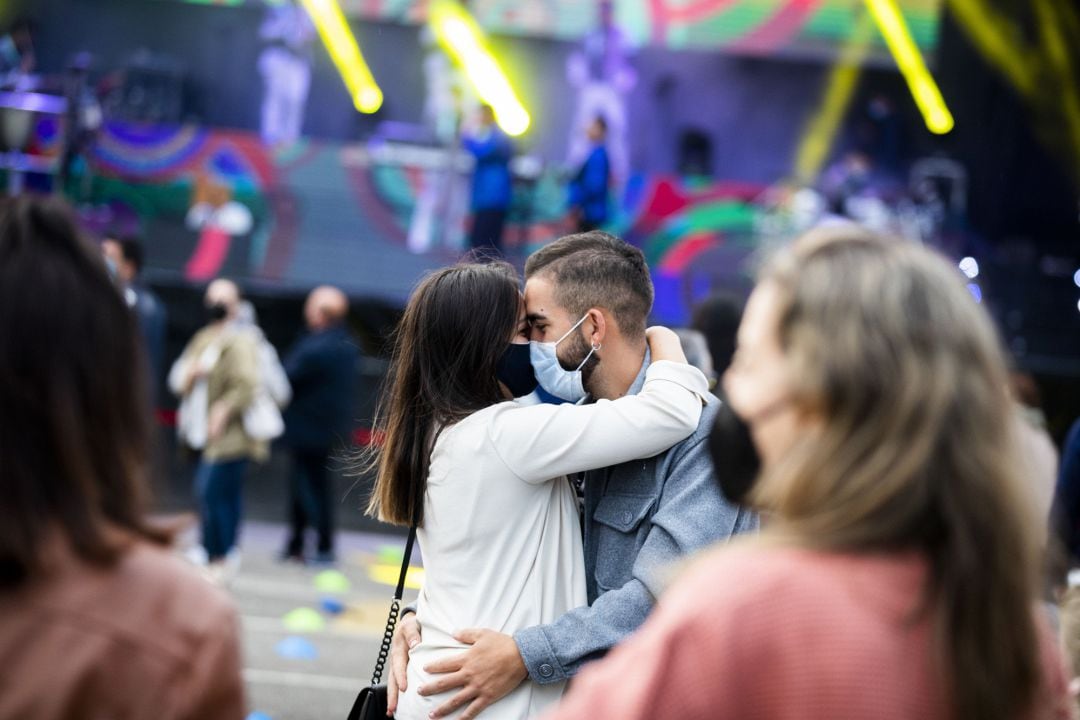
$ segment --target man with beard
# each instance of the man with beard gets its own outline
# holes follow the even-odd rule
[[[488,629],[464,629],[454,637],[469,648],[460,655],[425,667],[426,672],[442,676],[420,689],[420,695],[447,695],[432,717],[442,717],[465,707],[460,717],[468,720],[527,679],[542,684],[563,681],[576,674],[583,664],[599,658],[643,623],[663,588],[672,563],[694,551],[757,527],[756,516],[725,500],[714,477],[706,442],[720,403],[710,395],[696,433],[654,458],[583,473],[578,479],[582,498],[586,579],[589,605],[574,609],[551,624],[526,628],[511,636]],[[533,363],[538,382],[549,393],[569,402],[615,398],[640,392],[650,359],[644,332],[654,296],[648,268],[640,250],[608,234],[594,231],[564,237],[532,255],[526,265],[525,301],[533,340],[555,355],[557,364],[538,363],[534,346]],[[398,689],[405,687],[408,649],[420,641],[420,625],[412,615],[403,618],[394,637],[389,697],[392,710]]]

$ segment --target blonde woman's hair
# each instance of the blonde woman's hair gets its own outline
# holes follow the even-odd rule
[[[780,293],[779,339],[789,366],[794,406],[823,419],[822,425],[762,476],[753,494],[753,502],[774,517],[774,533],[799,545],[839,552],[919,551],[929,562],[930,576],[924,607],[935,627],[934,658],[957,719],[1004,720],[1023,716],[1033,702],[1040,677],[1037,633],[1033,615],[1039,564],[1039,544],[1013,450],[1006,368],[995,329],[949,262],[922,246],[872,235],[859,227],[843,227],[810,232],[764,266],[759,282],[772,284]]]

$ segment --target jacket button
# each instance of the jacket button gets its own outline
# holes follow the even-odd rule
[[[633,514],[629,511],[624,511],[622,515],[623,522],[628,525],[633,521]]]
[[[554,671],[551,665],[544,663],[539,667],[539,671],[541,676],[546,678],[551,677]]]

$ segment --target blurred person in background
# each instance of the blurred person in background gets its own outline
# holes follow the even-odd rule
[[[730,365],[735,352],[736,334],[742,317],[743,303],[736,296],[722,292],[715,292],[695,306],[692,312],[691,327],[704,335],[708,347],[716,377],[721,377]]]
[[[304,534],[307,526],[313,526],[318,535],[314,560],[318,563],[331,563],[336,560],[334,542],[334,502],[328,465],[333,450],[347,443],[352,422],[359,350],[347,331],[345,322],[348,311],[348,298],[336,287],[320,286],[310,293],[303,309],[308,333],[291,348],[286,357],[285,369],[293,391],[293,398],[285,413],[285,441],[292,455],[293,466],[289,489],[290,535],[281,558],[304,562]]]
[[[298,0],[285,0],[277,4],[268,4],[265,18],[259,30],[260,39],[265,44],[258,60],[258,70],[263,79],[264,91],[261,110],[260,131],[263,141],[273,147],[289,146],[300,139],[311,80],[311,69],[316,30],[307,12]]]
[[[290,403],[292,396],[291,385],[276,349],[266,337],[258,321],[257,313],[252,302],[241,299],[234,324],[235,329],[250,333],[256,342],[257,352],[257,383],[255,397],[252,404],[244,414],[244,426],[249,435],[258,440],[271,441],[283,434],[285,428],[281,410]]]
[[[167,720],[239,720],[245,716],[237,618],[227,598],[169,552],[170,533],[147,521],[150,417],[139,378],[145,371],[136,322],[109,276],[97,248],[80,239],[67,209],[58,200],[14,200],[0,211],[0,434],[0,623],[0,719],[69,720],[73,718],[159,718]]]
[[[731,415],[744,421],[763,468],[749,494],[750,503],[770,516],[759,539],[705,554],[687,567],[640,633],[580,677],[553,719],[610,717],[864,720],[1073,718],[1059,651],[1037,606],[1040,546],[1013,436],[1004,357],[990,319],[973,299],[952,264],[918,245],[877,238],[856,227],[812,232],[772,259],[759,280],[740,327],[735,361],[724,377]]]
[[[568,187],[569,204],[572,218],[576,224],[578,232],[585,232],[596,229],[608,221],[609,213],[611,168],[606,144],[607,132],[607,124],[603,116],[597,116],[586,129],[590,148],[588,154],[571,180]]]
[[[165,306],[149,286],[142,282],[140,277],[144,261],[144,250],[140,239],[131,236],[119,238],[109,237],[102,242],[102,249],[108,266],[120,285],[126,303],[134,312],[138,320],[148,358],[151,377],[149,386],[155,396],[164,370],[165,336],[167,324],[167,312]]]
[[[1080,419],[1072,424],[1063,444],[1051,516],[1051,583],[1058,593],[1061,631],[1063,642],[1069,657],[1071,674],[1075,678],[1080,678],[1080,572],[1075,569],[1080,563]],[[1080,696],[1080,680],[1076,680],[1076,690]]]
[[[473,156],[475,163],[472,185],[471,209],[473,214],[469,246],[474,250],[491,250],[501,252],[504,229],[512,195],[512,178],[508,167],[513,154],[513,147],[509,137],[497,126],[493,107],[484,104],[478,111],[478,127],[463,137],[463,147]]]
[[[26,18],[17,18],[8,28],[4,34],[0,36],[0,88],[7,90],[33,89],[31,79],[36,67],[36,59],[31,22]]]
[[[710,382],[710,391],[716,383],[716,376],[706,340],[703,334],[694,329],[684,328],[677,328],[673,330],[679,338],[681,345],[689,363],[700,370]]]
[[[1052,519],[1056,537],[1066,558],[1064,562],[1069,567],[1080,564],[1080,418],[1072,424],[1063,445],[1056,486]]]
[[[616,24],[614,0],[600,0],[597,4],[599,25],[583,37],[581,44],[567,59],[566,79],[577,95],[568,150],[568,165],[577,166],[584,161],[590,150],[585,130],[599,116],[604,117],[605,131],[610,140],[608,147],[614,184],[620,188],[629,178],[628,114],[627,107],[629,95],[637,83],[637,74],[631,62],[633,51],[629,37]]]
[[[195,480],[201,522],[203,547],[209,574],[216,581],[226,582],[238,568],[239,558],[237,544],[242,512],[242,483],[249,460],[264,460],[268,453],[267,441],[254,438],[244,426],[244,413],[254,404],[259,384],[259,342],[255,334],[236,323],[241,301],[238,287],[230,280],[218,279],[210,283],[204,297],[208,323],[191,340],[170,371],[169,387],[182,400],[178,418],[178,432],[183,442],[201,453]]]

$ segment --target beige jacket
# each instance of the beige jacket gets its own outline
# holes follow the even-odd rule
[[[188,344],[177,363],[180,377],[187,377],[187,370],[200,360],[207,348],[217,342],[220,353],[208,376],[208,408],[213,408],[220,400],[230,408],[229,419],[225,430],[220,437],[208,440],[202,455],[207,461],[218,462],[246,458],[262,460],[268,456],[268,443],[250,438],[243,428],[243,413],[253,401],[258,383],[258,339],[253,332],[239,328],[208,326],[199,331]],[[181,395],[190,392],[190,387],[173,387]]]
[[[0,720],[137,720],[243,720],[245,708],[236,613],[227,597],[166,550],[139,540],[111,569],[92,567],[79,560],[63,542],[50,543],[50,571],[13,589],[0,591]]]

